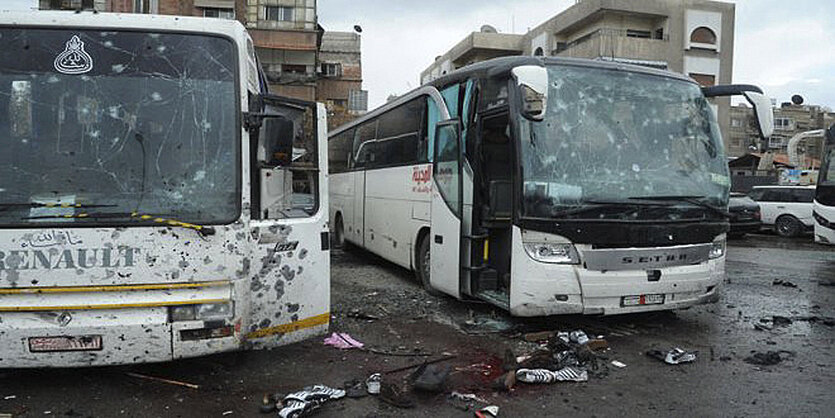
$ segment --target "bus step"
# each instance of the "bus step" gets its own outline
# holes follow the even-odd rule
[[[509,309],[509,294],[505,292],[501,291],[491,290],[483,290],[485,291],[480,291],[475,294],[476,297],[485,301],[491,304],[501,307],[505,309]]]

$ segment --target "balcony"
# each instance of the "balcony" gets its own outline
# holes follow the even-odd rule
[[[601,28],[567,43],[557,43],[557,48],[552,51],[552,55],[585,58],[611,57],[645,61],[664,62],[668,62],[669,38],[667,34],[657,37],[655,33],[623,29],[609,28]]]

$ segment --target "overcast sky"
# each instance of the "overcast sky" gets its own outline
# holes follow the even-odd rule
[[[420,74],[433,60],[483,24],[490,24],[502,32],[523,33],[573,4],[572,0],[318,0],[320,25],[331,31],[350,31],[356,23],[363,27],[363,66],[364,88],[369,90],[371,108],[381,105],[390,94],[401,94],[418,86]],[[757,84],[779,102],[788,101],[792,94],[801,94],[809,104],[821,104],[835,109],[835,11],[831,1],[813,0],[733,0],[737,4],[733,82]],[[36,5],[37,0],[0,0],[0,8],[28,9]]]

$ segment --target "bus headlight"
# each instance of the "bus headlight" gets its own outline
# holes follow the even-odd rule
[[[721,257],[725,255],[726,249],[726,239],[723,235],[722,237],[714,241],[711,248],[709,255],[709,259],[716,259]]]
[[[199,305],[185,305],[169,307],[169,317],[171,322],[175,322],[201,320],[214,320],[230,318],[234,316],[234,307],[231,301],[227,303],[201,304]]]
[[[528,243],[523,243],[524,249],[531,258],[537,261],[546,263],[563,264],[579,264],[579,256],[573,244],[563,243],[533,242]]]

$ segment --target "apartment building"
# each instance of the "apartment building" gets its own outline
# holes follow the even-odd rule
[[[490,26],[472,34],[440,56],[421,73],[421,83],[428,82],[458,68],[489,58],[511,55],[562,56],[614,61],[670,70],[688,75],[704,86],[731,83],[733,57],[735,4],[705,0],[578,0],[575,4],[522,35],[495,33]],[[730,126],[730,98],[719,98],[713,102],[724,138],[728,138]],[[742,155],[746,149],[727,148],[728,155]]]
[[[367,111],[368,101],[367,91],[362,90],[361,37],[359,33],[353,32],[324,32],[319,53],[319,75],[317,81],[317,101],[325,103],[329,114],[328,120],[329,128],[334,128],[350,121]]]

